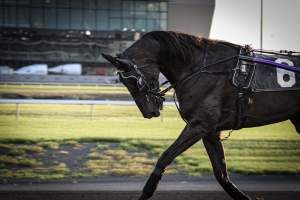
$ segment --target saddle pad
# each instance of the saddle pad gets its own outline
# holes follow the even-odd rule
[[[296,90],[300,90],[300,73],[298,73],[282,69],[274,66],[262,64],[257,63],[252,82],[251,86],[254,91],[273,91]],[[286,64],[292,66],[300,66],[300,56],[286,56],[276,55],[272,56],[259,54],[256,54],[255,56],[278,63]]]

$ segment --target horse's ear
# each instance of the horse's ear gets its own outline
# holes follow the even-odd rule
[[[130,70],[133,65],[134,65],[131,61],[127,59],[119,58],[117,56],[116,60],[125,68]]]
[[[116,67],[116,68],[121,69],[122,68],[121,64],[117,59],[117,58],[112,56],[108,54],[102,53],[101,55],[108,61]]]

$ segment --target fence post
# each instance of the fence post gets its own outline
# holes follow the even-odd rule
[[[93,120],[94,116],[94,104],[91,104],[90,107],[90,120]]]
[[[19,118],[20,112],[19,103],[16,103],[16,120],[20,119]]]
[[[163,108],[160,112],[160,121],[163,122],[164,115]]]

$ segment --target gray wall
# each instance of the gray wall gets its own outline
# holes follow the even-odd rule
[[[112,84],[119,83],[119,80],[117,76],[104,76],[96,75],[98,76],[92,75],[94,76],[88,75],[81,76],[79,75],[42,75],[22,74],[24,75],[16,74],[7,75],[9,74],[2,75],[0,75],[0,83],[7,83],[32,84],[36,83],[41,84],[78,84],[76,83],[85,84]]]
[[[297,51],[300,51],[300,1],[298,0],[264,0],[264,4],[263,19],[264,23],[263,28],[263,48],[268,49],[276,49],[274,50],[285,49]]]
[[[168,6],[168,30],[174,31],[178,31],[201,36],[208,37],[210,32],[215,5],[215,0],[170,0]]]
[[[216,0],[216,6],[211,30],[210,34],[210,38],[215,39],[220,39],[243,45],[248,44],[255,48],[260,48],[260,41],[261,5],[261,0]],[[300,25],[299,21],[300,17],[300,0],[263,0],[263,21],[262,48],[264,49],[277,50],[284,49],[300,51]]]

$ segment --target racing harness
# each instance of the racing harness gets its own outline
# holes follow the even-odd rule
[[[157,105],[162,109],[162,105],[165,100],[164,96],[170,89],[179,87],[192,78],[201,73],[216,74],[231,74],[231,82],[238,90],[236,104],[236,118],[233,130],[241,129],[246,120],[245,113],[249,105],[253,103],[251,96],[256,92],[271,91],[296,90],[300,90],[300,52],[285,51],[276,52],[276,51],[254,50],[247,45],[239,49],[239,54],[223,58],[212,63],[202,66],[196,71],[185,77],[178,84],[172,84],[160,92],[160,87],[170,82],[166,81],[157,87],[147,81],[140,69],[145,66],[139,67],[132,61],[123,60],[121,56],[117,60],[130,63],[128,65],[133,66],[128,72],[120,71],[118,73],[122,82],[127,79],[135,79],[140,91],[145,91],[147,95],[153,97]],[[213,71],[207,70],[212,66],[224,63],[237,58],[237,62],[234,68],[229,71]],[[176,101],[176,93],[174,90],[173,99],[178,110],[183,120],[189,125],[189,123],[182,115],[182,113]],[[297,66],[293,66],[295,62]]]
[[[247,44],[245,47],[241,47],[239,54],[221,59],[213,63],[200,67],[200,69],[184,78],[178,85],[173,84],[156,94],[162,97],[171,89],[177,87],[197,75],[202,73],[217,74],[226,74],[231,73],[231,82],[238,90],[236,104],[236,118],[233,130],[237,130],[243,127],[246,120],[245,112],[247,111],[248,106],[254,102],[251,97],[255,92],[275,91],[300,90],[300,52],[282,50],[278,52],[274,51],[257,50],[252,49]],[[237,65],[230,71],[211,71],[207,70],[209,67],[232,60],[233,59],[237,59]],[[176,104],[176,94],[174,90],[173,99],[178,110],[183,120],[188,124],[190,123],[181,115],[180,107]],[[169,83],[169,81],[165,81],[161,86]]]

